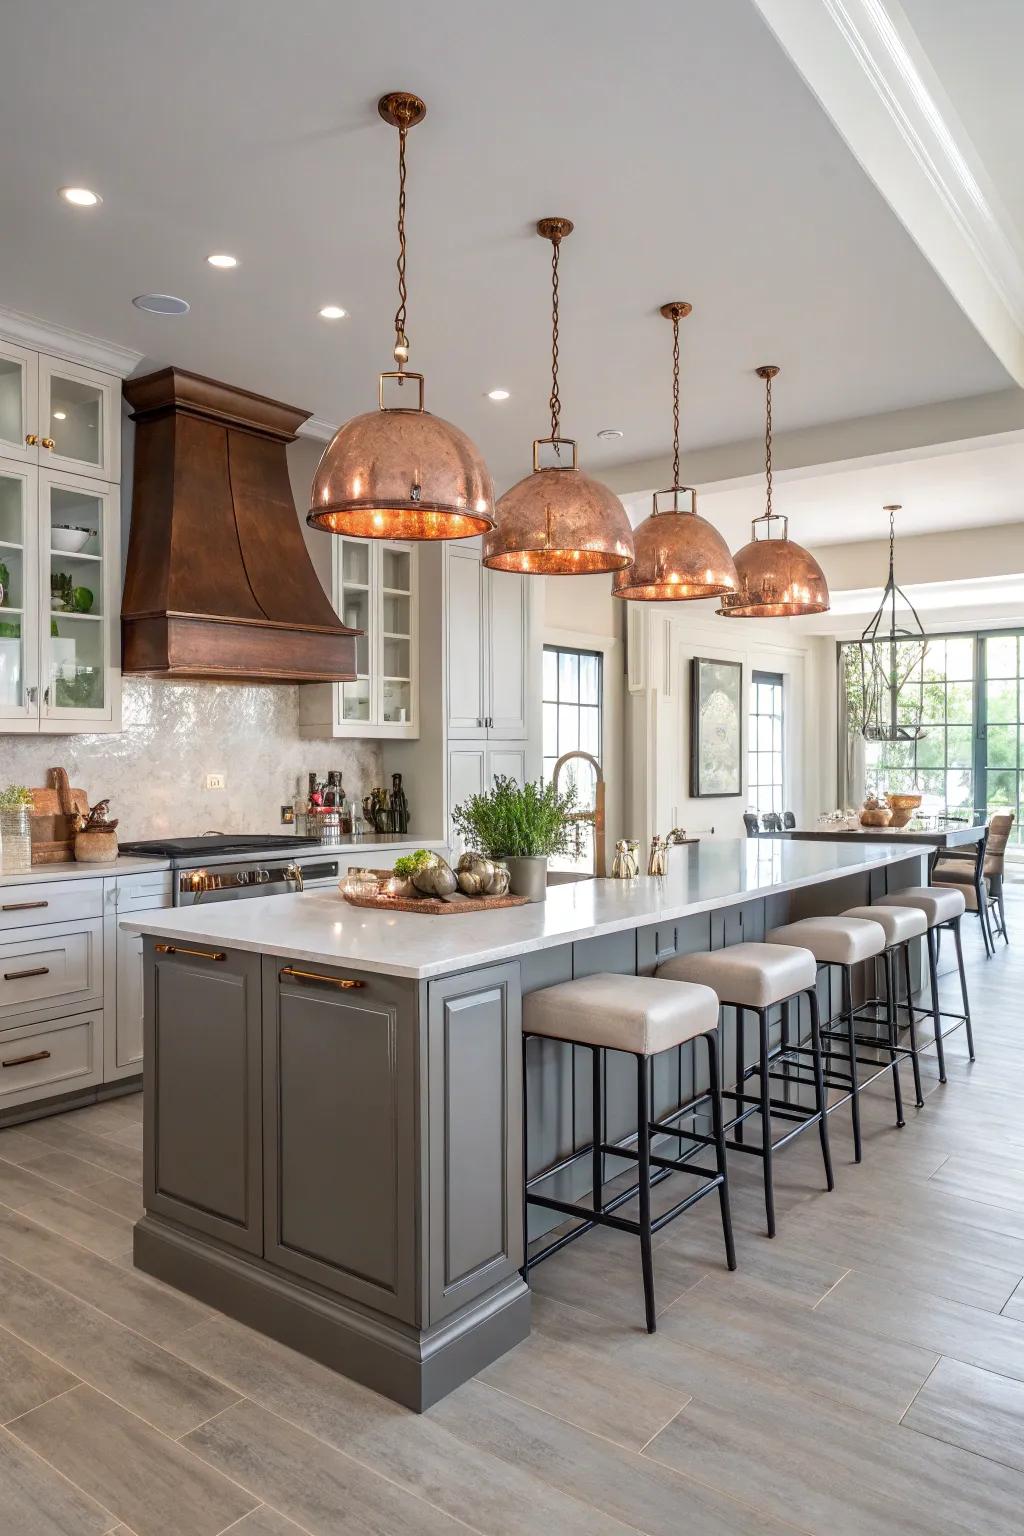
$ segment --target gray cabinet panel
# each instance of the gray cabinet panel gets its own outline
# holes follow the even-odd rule
[[[522,1263],[521,998],[518,964],[506,964],[430,983],[428,1009],[429,1321],[432,1325],[513,1274]]]
[[[145,1079],[145,1201],[147,1208],[254,1253],[262,1251],[260,1104],[260,1035],[259,958],[253,954],[229,953],[224,961],[184,953],[160,954],[148,938],[145,983],[146,1058],[152,1066]]]
[[[265,959],[264,1104],[265,1170],[265,1256],[271,1262],[406,1321],[415,1320],[414,1079],[416,986],[389,977],[344,975],[361,983],[346,991],[330,984],[343,974],[324,967],[322,982],[290,978],[277,960]]]

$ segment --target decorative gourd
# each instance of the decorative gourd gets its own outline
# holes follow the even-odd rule
[[[445,899],[452,895],[457,888],[457,878],[450,865],[439,855],[435,855],[431,863],[413,874],[411,878],[416,889],[423,895]]]

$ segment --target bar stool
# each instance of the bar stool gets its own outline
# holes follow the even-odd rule
[[[779,944],[739,943],[717,951],[675,956],[659,967],[655,977],[712,987],[724,1005],[736,1008],[736,1086],[722,1095],[736,1100],[737,1113],[725,1126],[736,1133],[726,1144],[730,1148],[762,1157],[768,1236],[776,1235],[773,1178],[773,1153],[810,1126],[818,1124],[828,1190],[834,1188],[827,1122],[827,1108],[822,1065],[819,1008],[816,988],[817,962],[808,949]],[[805,993],[810,1002],[812,1066],[816,1108],[811,1111],[771,1097],[771,1060],[781,1054],[782,1047],[770,1050],[769,1011],[774,1005],[787,1003]],[[745,1066],[744,1012],[755,1013],[759,1026],[759,1063],[755,1066]],[[744,1121],[758,1112],[763,1120],[761,1146],[747,1145],[743,1139]],[[773,1144],[770,1124],[773,1113],[779,1118],[800,1122]],[[742,1092],[747,1078],[758,1075],[761,1091],[755,1096]]]
[[[852,969],[854,965],[872,959],[884,951],[886,937],[878,923],[847,915],[809,917],[775,928],[766,934],[767,943],[803,947],[811,952],[819,967],[835,966],[841,971],[841,1007],[839,1017],[844,1024],[849,1053],[849,1071],[845,1074],[833,1067],[831,1051],[825,1054],[825,1086],[843,1089],[850,1099],[855,1161],[862,1162],[862,1144],[857,1051],[853,1002]],[[904,1123],[897,1054],[893,1051],[891,1059],[898,1124]],[[786,1054],[809,1055],[805,1047],[792,1047],[786,1040]],[[822,1031],[826,1038],[842,1033],[829,1021]]]
[[[925,916],[927,927],[926,941],[932,1008],[926,1009],[913,1004],[910,992],[909,963],[907,973],[908,1017],[913,1025],[915,1012],[925,1016],[930,1013],[933,1020],[940,1082],[947,1082],[944,1055],[943,1036],[965,1026],[970,1061],[976,1060],[960,928],[966,905],[963,894],[957,887],[940,885],[910,888],[877,898],[874,907],[904,906],[917,909]],[[939,1009],[937,960],[939,932],[947,928],[951,930],[954,938],[963,1008],[961,1015]],[[951,1018],[956,1021],[944,1032],[942,1018]]]
[[[530,992],[523,1000],[524,1066],[526,1040],[533,1035],[590,1047],[593,1055],[593,1143],[589,1149],[593,1158],[593,1201],[591,1207],[535,1193],[532,1188],[544,1174],[525,1180],[523,1273],[597,1224],[639,1235],[648,1333],[656,1329],[651,1235],[716,1188],[719,1194],[728,1269],[736,1269],[730,1206],[718,1053],[719,998],[708,986],[683,986],[653,977],[601,973]],[[673,1159],[651,1152],[651,1131],[682,1134],[652,1121],[648,1064],[655,1056],[699,1037],[706,1042],[710,1088],[693,1102],[711,1101],[713,1136],[687,1132],[684,1137],[715,1148],[717,1165],[713,1171],[685,1159]],[[637,1149],[604,1143],[600,1059],[606,1049],[634,1055],[637,1064]],[[530,1256],[525,1218],[530,1204],[582,1219],[583,1225]],[[652,1221],[650,1205],[651,1186],[676,1171],[703,1178],[700,1186]],[[638,1182],[606,1203],[603,1198],[605,1154],[628,1158],[638,1163]],[[638,1222],[613,1215],[616,1208],[638,1196]],[[524,1159],[526,1155],[526,1074],[524,1069]],[[659,1170],[652,1180],[651,1165]]]
[[[887,1049],[898,1059],[903,1056],[910,1056],[914,1078],[916,1107],[921,1108],[924,1102],[916,1042],[912,1037],[911,1048],[899,1045],[899,1005],[897,967],[902,958],[909,1007],[912,991],[909,944],[926,933],[927,921],[919,910],[911,906],[883,905],[856,906],[847,910],[842,916],[875,922],[881,928],[884,936],[884,947],[881,955],[885,979],[885,1000],[887,1035]],[[880,1007],[880,998],[868,999],[855,1013],[864,1022],[866,1010]],[[876,1048],[879,1042],[875,1036],[856,1034],[856,1044]],[[897,1125],[903,1128],[902,1093],[897,1096]],[[908,1021],[913,1025],[913,1013],[908,1013]]]

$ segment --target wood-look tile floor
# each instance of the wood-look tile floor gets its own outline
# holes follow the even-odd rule
[[[1024,1064],[1024,888],[1012,890],[1008,917],[1021,942],[985,961],[974,920],[966,924],[979,1061],[969,1064],[962,1031],[947,1042],[948,1085],[924,1058],[925,1106],[896,1131],[887,1080],[864,1095],[865,1162],[853,1165],[848,1110],[831,1116],[838,1189],[824,1193],[816,1137],[802,1137],[776,1158],[779,1237],[764,1238],[759,1164],[736,1157],[732,1183],[740,1270],[724,1270],[716,1204],[709,1200],[659,1234],[656,1254],[659,1332],[645,1335],[636,1243],[619,1233],[593,1233],[535,1270],[532,1337],[425,1415],[416,1416],[132,1270],[130,1228],[140,1209],[140,1100],[136,1095],[0,1132],[0,1536],[342,1536],[421,1536],[469,1530],[483,1536],[680,1536],[782,1536],[793,1531],[831,1536],[1016,1536],[1024,1527],[1024,1135],[1018,1088]]]

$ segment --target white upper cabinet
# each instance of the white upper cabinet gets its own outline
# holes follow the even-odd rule
[[[106,373],[35,352],[0,339],[0,455],[46,468],[70,472],[109,482],[118,481],[120,472],[120,380]]]
[[[304,686],[300,693],[300,727],[302,734],[387,739],[413,738],[419,736],[419,635],[416,549],[410,544],[335,536],[332,541],[332,602],[344,625],[363,631],[356,641],[356,678],[351,682]]]
[[[465,740],[478,739],[519,740],[528,737],[528,703],[530,614],[528,576],[487,570],[481,563],[479,547],[460,540],[447,548],[446,644],[447,648],[447,721],[449,738]]]
[[[0,460],[0,646],[0,729],[37,729],[38,714],[39,632],[37,617],[38,603],[37,468],[26,463]]]

